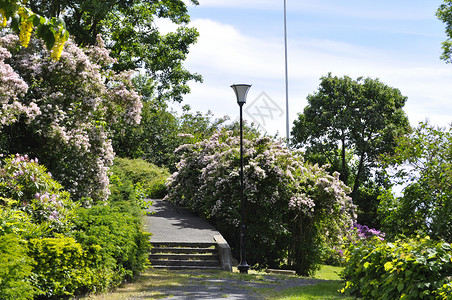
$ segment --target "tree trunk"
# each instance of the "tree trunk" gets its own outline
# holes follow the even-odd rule
[[[348,172],[348,167],[346,163],[346,154],[345,143],[345,139],[342,139],[341,142],[342,142],[341,157],[341,164],[342,164],[341,168],[342,170],[340,176],[340,180],[344,182],[346,184],[348,184],[349,175]]]
[[[313,220],[309,218],[298,217],[293,222],[293,226],[292,239],[294,243],[292,251],[293,258],[292,259],[297,275],[306,276],[311,276],[315,270],[317,265],[319,262],[319,254],[317,233],[315,224],[312,224]]]
[[[360,178],[362,173],[364,162],[365,152],[363,151],[360,157],[360,159],[357,172],[354,183],[353,188],[351,195],[352,199],[354,199],[354,197],[356,194],[359,188],[360,182]]]

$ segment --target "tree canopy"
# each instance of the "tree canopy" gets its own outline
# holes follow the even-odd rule
[[[330,74],[322,78],[318,91],[307,97],[308,105],[295,121],[292,131],[292,143],[295,147],[304,148],[309,159],[315,162],[326,163],[330,164],[333,170],[340,172],[340,178],[352,188],[351,197],[359,204],[357,197],[362,184],[373,175],[372,171],[376,168],[380,155],[392,152],[395,145],[395,138],[409,130],[409,121],[403,110],[407,97],[403,96],[399,90],[388,86],[377,79],[359,77],[356,81],[347,76],[340,78]]]
[[[446,128],[435,128],[427,123],[421,123],[412,134],[400,137],[398,146],[394,154],[386,159],[386,169],[391,170],[391,166],[395,167],[396,172],[392,176],[396,182],[404,186],[403,195],[398,198],[388,193],[383,197],[380,206],[380,212],[384,217],[383,225],[386,231],[394,235],[399,234],[414,235],[420,233],[452,242],[452,127]]]
[[[444,0],[444,4],[441,4],[437,11],[436,15],[441,21],[445,23],[446,27],[445,31],[448,38],[442,43],[443,52],[441,58],[448,63],[452,63],[452,0]]]
[[[75,40],[77,44],[83,46],[96,44],[97,35],[101,34],[106,43],[106,47],[111,50],[111,56],[117,59],[112,68],[117,71],[136,69],[144,70],[153,89],[155,96],[161,100],[170,99],[181,103],[183,95],[189,92],[188,82],[192,80],[199,81],[203,80],[200,75],[191,73],[184,68],[183,63],[189,51],[189,47],[196,42],[199,33],[194,29],[186,26],[190,20],[188,13],[186,2],[179,0],[130,0],[126,1],[116,0],[94,0],[90,1],[74,0],[38,0],[30,3],[31,9],[47,17],[58,17],[64,19],[68,30]],[[165,18],[180,26],[176,31],[165,34],[161,34],[156,24],[157,18]],[[197,5],[198,1],[190,0],[189,3]]]

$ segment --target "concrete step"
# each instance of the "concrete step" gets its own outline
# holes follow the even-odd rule
[[[156,260],[152,261],[151,259],[151,266],[153,262],[154,264],[155,265],[176,266],[192,266],[192,267],[196,266],[211,267],[215,267],[220,268],[220,265],[218,260]]]
[[[161,253],[152,253],[149,255],[149,259],[156,260],[211,260],[218,261],[220,255],[216,254],[183,254]]]
[[[152,252],[156,254],[161,253],[195,253],[195,252],[199,254],[217,254],[218,252],[216,248],[196,248],[176,247],[153,247]]]
[[[211,242],[212,243],[206,242],[154,242],[156,243],[151,242],[152,246],[154,247],[158,247],[163,248],[163,247],[184,248],[215,248],[216,244],[217,243]]]
[[[149,256],[150,264],[155,268],[178,269],[221,269],[221,264],[217,248],[215,243],[185,243],[168,242],[164,243],[152,243],[153,247]]]
[[[219,270],[219,267],[215,266],[216,267],[204,266],[181,266],[183,265],[176,266],[158,265],[152,265],[152,268],[157,269],[176,270]]]

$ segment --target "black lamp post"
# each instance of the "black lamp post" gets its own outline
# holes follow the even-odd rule
[[[249,267],[246,261],[246,228],[244,220],[244,186],[243,163],[243,130],[242,107],[246,102],[246,98],[249,88],[252,86],[248,84],[235,84],[231,86],[235,93],[237,98],[237,102],[240,108],[240,169],[241,191],[241,222],[240,245],[240,263],[238,266],[240,273],[248,273]]]

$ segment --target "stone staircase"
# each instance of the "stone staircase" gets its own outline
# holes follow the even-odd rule
[[[193,243],[187,242],[160,242],[152,244],[153,247],[149,256],[149,259],[153,268],[167,269],[201,269],[205,270],[214,269],[218,270],[222,269],[222,264],[219,253],[218,244],[213,242],[211,243],[205,243],[197,242]]]

